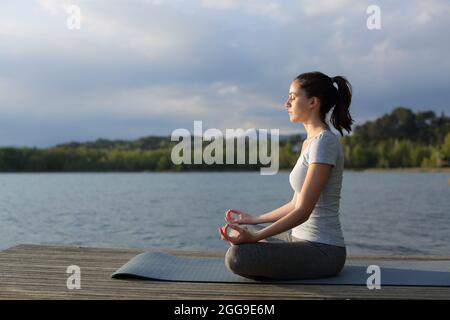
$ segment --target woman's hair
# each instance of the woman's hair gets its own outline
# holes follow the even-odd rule
[[[315,72],[302,73],[293,80],[299,82],[301,88],[305,93],[308,98],[317,97],[320,101],[320,116],[322,121],[328,126],[328,125],[325,119],[327,113],[334,107],[330,119],[332,124],[340,133],[343,137],[343,128],[349,133],[351,130],[352,123],[354,122],[349,112],[349,108],[351,103],[352,93],[352,88],[347,79],[342,76],[336,76],[331,78],[323,73],[315,71]],[[337,83],[337,88],[333,85]]]

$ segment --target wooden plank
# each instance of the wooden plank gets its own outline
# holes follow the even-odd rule
[[[214,252],[171,250],[163,250],[159,248],[139,249],[117,248],[99,248],[32,245],[19,245],[0,252],[0,299],[197,299],[262,299],[385,299],[450,299],[450,287],[413,287],[385,286],[380,290],[369,290],[364,286],[302,285],[270,284],[203,283],[172,282],[130,279],[120,280],[110,278],[111,274],[135,255],[147,251],[158,251],[187,256],[200,256],[223,257],[226,252]],[[68,290],[66,284],[67,278],[66,269],[71,263],[81,267],[81,290]],[[405,260],[450,260],[450,257],[426,256],[391,257],[365,256],[354,256],[347,259],[376,260],[388,259]]]

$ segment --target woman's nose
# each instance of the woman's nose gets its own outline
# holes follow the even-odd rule
[[[286,108],[289,108],[290,106],[289,100],[286,100],[286,101],[284,105]]]

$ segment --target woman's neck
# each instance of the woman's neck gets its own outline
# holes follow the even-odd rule
[[[311,139],[321,132],[329,129],[324,123],[304,123],[304,126],[307,133],[307,137],[306,140],[310,140]]]

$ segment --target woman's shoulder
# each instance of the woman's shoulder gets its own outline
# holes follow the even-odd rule
[[[319,150],[338,150],[340,145],[339,139],[336,134],[328,130],[325,130],[318,134],[312,142],[310,148],[308,148],[309,154],[313,153],[324,152]]]
[[[332,131],[328,129],[323,131],[318,135],[321,136],[329,136],[333,137],[338,138],[336,134]]]
[[[329,164],[336,165],[339,152],[340,145],[338,137],[332,132],[327,130],[320,133],[315,137],[314,141],[311,142],[311,146],[308,151],[308,159],[309,163],[325,163]]]
[[[315,137],[315,142],[319,142],[319,143],[323,141],[326,143],[339,143],[339,139],[337,135],[335,134],[330,130],[324,130]]]

